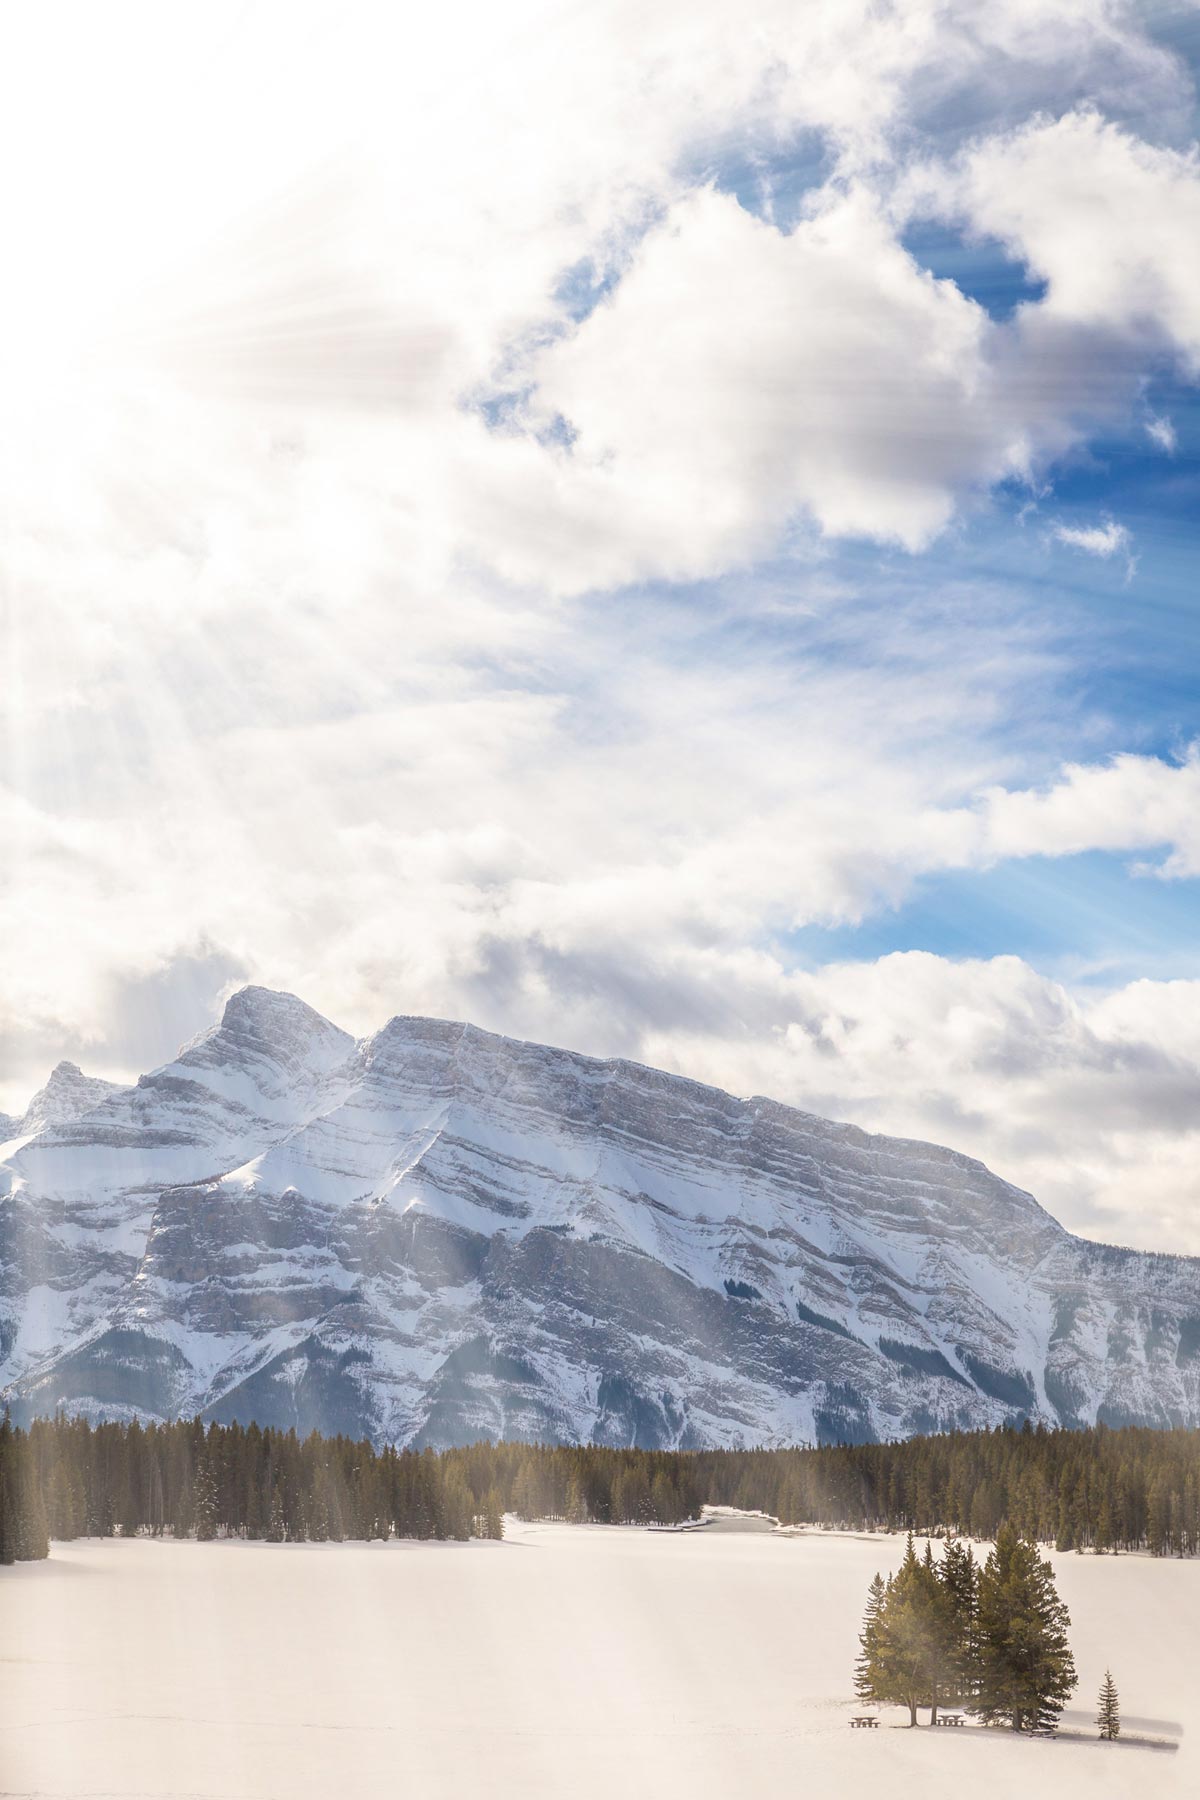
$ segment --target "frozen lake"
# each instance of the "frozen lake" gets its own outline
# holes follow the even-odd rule
[[[329,1800],[569,1796],[571,1800],[749,1800],[797,1793],[818,1800],[879,1796],[1062,1797],[1200,1792],[1200,1563],[1055,1556],[1082,1682],[1066,1724],[1087,1737],[1029,1742],[995,1730],[907,1731],[898,1712],[877,1733],[848,1730],[856,1634],[869,1577],[899,1563],[902,1539],[726,1530],[673,1534],[625,1528],[512,1524],[506,1543],[330,1545],[94,1541],[53,1546],[50,1562],[0,1570],[0,1794],[132,1800]],[[1093,1697],[1110,1662],[1129,1726],[1164,1741],[1163,1749],[1100,1745],[1092,1736]]]

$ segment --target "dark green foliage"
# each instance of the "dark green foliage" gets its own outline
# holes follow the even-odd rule
[[[851,1339],[853,1335],[845,1325],[825,1314],[809,1308],[797,1300],[794,1305],[799,1320],[829,1331],[846,1339]]]
[[[504,1515],[501,1497],[496,1487],[491,1487],[484,1498],[481,1512],[477,1515],[475,1536],[501,1541],[504,1535]]]
[[[99,1535],[243,1536],[273,1543],[401,1538],[503,1538],[506,1509],[526,1517],[673,1524],[697,1514],[702,1498],[692,1457],[611,1449],[479,1444],[449,1451],[376,1449],[364,1441],[201,1422],[96,1424],[59,1417],[19,1431],[5,1418],[0,1427],[0,1561],[46,1554],[47,1521],[55,1538]]]
[[[1114,1740],[1120,1735],[1120,1722],[1119,1701],[1116,1686],[1110,1671],[1106,1670],[1104,1681],[1100,1689],[1096,1721],[1101,1739]]]
[[[937,1435],[887,1444],[845,1442],[813,1449],[696,1453],[692,1458],[703,1500],[755,1506],[785,1521],[931,1532],[990,1540],[1006,1518],[1026,1537],[1080,1550],[1150,1550],[1153,1554],[1181,1556],[1200,1554],[1200,1430],[1098,1427],[1078,1430],[1020,1429],[1010,1425],[986,1431]]]
[[[493,1535],[498,1509],[527,1517],[670,1525],[696,1516],[703,1502],[759,1509],[785,1521],[992,1539],[1006,1519],[1026,1539],[1112,1552],[1148,1548],[1158,1556],[1200,1553],[1200,1431],[1129,1428],[1068,1431],[1011,1427],[907,1440],[770,1451],[665,1452],[590,1446],[479,1443],[441,1452],[374,1448],[366,1440],[188,1421],[141,1426],[59,1419],[35,1421],[27,1432],[0,1426],[0,1557],[24,1555],[45,1536],[208,1533],[282,1541]],[[956,1549],[942,1580],[959,1579]]]
[[[949,1665],[952,1625],[948,1602],[930,1558],[919,1562],[910,1533],[903,1563],[888,1586],[883,1615],[883,1655],[876,1697],[909,1706],[911,1724],[917,1724],[917,1705],[929,1705],[934,1718]]]
[[[1067,1637],[1069,1614],[1056,1592],[1052,1568],[1034,1544],[1020,1537],[1012,1525],[1004,1524],[980,1576],[977,1630],[977,1660],[979,1695],[974,1707],[986,1721],[1002,1720],[1018,1730],[1052,1729],[1077,1680]]]
[[[939,1705],[952,1698],[957,1688],[955,1649],[957,1632],[953,1600],[927,1545],[925,1560],[918,1559],[910,1532],[903,1563],[884,1587],[878,1574],[870,1586],[854,1686],[859,1699],[905,1705],[915,1727],[918,1705],[929,1705],[934,1720]]]
[[[1055,1590],[1051,1567],[1033,1546],[1005,1524],[981,1575],[969,1548],[950,1541],[938,1562],[928,1542],[923,1560],[917,1557],[911,1533],[900,1569],[885,1586],[877,1574],[869,1590],[854,1683],[859,1700],[907,1705],[911,1724],[916,1726],[918,1705],[930,1706],[930,1723],[936,1722],[939,1705],[966,1706],[988,1722],[1002,1720],[1017,1730],[1052,1729],[1076,1680],[1066,1633],[1069,1617]]]
[[[877,1572],[868,1590],[868,1598],[860,1639],[860,1654],[855,1664],[854,1681],[855,1694],[861,1702],[867,1703],[876,1699],[876,1679],[884,1661],[884,1640],[882,1618],[887,1595],[887,1590],[881,1575]]]
[[[878,1345],[880,1352],[894,1362],[917,1374],[923,1374],[949,1379],[965,1387],[971,1386],[962,1374],[951,1366],[940,1352],[914,1346],[886,1337],[880,1337]]]
[[[196,1472],[193,1484],[193,1519],[196,1538],[201,1541],[211,1541],[217,1534],[219,1519],[217,1484],[206,1457],[203,1457]],[[136,1520],[133,1527],[136,1532]]]
[[[0,1424],[0,1565],[10,1565],[17,1561],[45,1558],[48,1553],[48,1527],[44,1495],[31,1458],[28,1435],[13,1427],[6,1409]]]
[[[951,1621],[951,1630],[946,1669],[943,1680],[943,1699],[950,1704],[969,1707],[974,1703],[978,1690],[977,1652],[978,1643],[979,1572],[971,1545],[952,1539],[944,1548],[939,1572],[941,1581],[948,1597]]]

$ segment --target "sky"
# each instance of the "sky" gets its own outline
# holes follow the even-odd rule
[[[1088,1237],[1200,1253],[1200,460],[1200,6],[1093,0],[677,0],[467,5],[45,3],[0,21],[0,719],[0,1105],[17,1115],[60,1057],[119,1080],[167,1061],[248,980],[293,991],[355,1033],[419,1012],[660,1067],[979,1156]]]

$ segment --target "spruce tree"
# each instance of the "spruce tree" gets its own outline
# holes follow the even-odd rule
[[[862,1642],[865,1662],[860,1696],[908,1706],[911,1725],[916,1726],[919,1705],[931,1706],[931,1722],[945,1693],[951,1669],[952,1625],[951,1607],[928,1552],[924,1562],[918,1559],[910,1531],[902,1566],[889,1582],[869,1631],[865,1621]]]
[[[1100,1738],[1111,1741],[1119,1737],[1120,1729],[1119,1699],[1116,1686],[1110,1671],[1106,1669],[1105,1677],[1099,1693],[1097,1722]]]
[[[945,1698],[960,1706],[969,1704],[974,1700],[977,1689],[977,1640],[979,1585],[979,1571],[970,1545],[953,1539],[946,1545],[939,1573],[940,1579],[949,1601],[950,1619],[950,1638],[949,1665]]]
[[[198,1466],[193,1486],[193,1513],[195,1534],[198,1541],[212,1540],[216,1535],[218,1523],[218,1499],[216,1485],[206,1457]]]
[[[586,1522],[588,1515],[583,1489],[577,1475],[573,1474],[568,1479],[566,1493],[565,1516],[568,1521],[574,1523]]]
[[[8,1566],[16,1561],[18,1549],[18,1489],[15,1435],[7,1408],[0,1423],[0,1565]]]
[[[869,1588],[862,1630],[859,1637],[860,1653],[855,1665],[854,1686],[856,1696],[864,1704],[879,1698],[878,1690],[884,1686],[885,1646],[882,1618],[887,1589],[881,1575],[877,1572]]]
[[[285,1518],[281,1492],[277,1489],[272,1493],[268,1525],[265,1534],[265,1541],[270,1542],[283,1542],[286,1536]]]
[[[40,1486],[31,1467],[27,1466],[22,1472],[16,1553],[18,1560],[34,1560],[47,1558],[49,1552],[49,1539],[46,1514]]]
[[[482,1518],[482,1536],[494,1540],[502,1540],[504,1535],[504,1516],[501,1498],[498,1488],[491,1487],[485,1497]]]
[[[467,1539],[472,1535],[475,1507],[473,1497],[464,1477],[458,1469],[453,1469],[445,1483],[442,1503],[443,1535],[452,1539]]]
[[[1077,1680],[1067,1637],[1069,1615],[1055,1588],[1052,1568],[1033,1544],[1019,1537],[1012,1525],[1002,1525],[979,1582],[978,1635],[979,1692],[974,1708],[988,1721],[1004,1719],[1016,1730],[1053,1729]]]

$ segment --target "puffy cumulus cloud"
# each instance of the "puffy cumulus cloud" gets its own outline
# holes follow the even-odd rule
[[[646,238],[616,291],[575,333],[540,354],[529,369],[540,417],[567,419],[575,438],[561,459],[609,528],[628,521],[642,560],[655,533],[662,541],[653,558],[660,574],[687,575],[726,566],[768,546],[793,514],[804,511],[828,534],[876,536],[918,549],[947,523],[957,494],[974,480],[989,484],[1014,467],[1021,451],[989,423],[986,315],[950,282],[933,280],[898,246],[891,226],[862,192],[832,203],[785,234],[744,212],[730,196],[708,191],[679,202]]]
[[[1165,204],[1191,207],[1189,158],[1081,114],[1028,128],[1030,109],[1067,94],[1115,106],[1132,84],[1162,128],[1185,113],[1187,77],[1140,29],[1139,8],[1097,0],[915,1],[601,6],[247,8],[221,1],[191,14],[145,4],[72,11],[70,57],[54,10],[25,9],[0,65],[0,225],[9,254],[1,299],[4,658],[0,1015],[6,1100],[19,1107],[59,1055],[131,1075],[205,1019],[221,987],[248,977],[290,987],[360,1031],[399,1008],[471,1014],[490,1026],[651,1058],[988,1150],[1003,1168],[1047,1171],[1080,1210],[1091,1192],[1069,1145],[1056,1166],[1020,1061],[1044,1034],[1091,1097],[1108,1094],[1080,1046],[1147,1043],[1146,1118],[1164,1117],[1184,1003],[1134,995],[1096,1015],[1029,973],[908,965],[798,976],[770,947],[798,922],[854,923],[905,898],[923,874],[1071,847],[1165,852],[1167,873],[1196,869],[1187,774],[1149,758],[1068,770],[1070,716],[1022,741],[1019,719],[1059,692],[1044,639],[985,618],[980,589],[874,610],[828,560],[833,538],[860,535],[917,549],[980,487],[1042,463],[1123,407],[1137,420],[1146,344],[1191,343],[1188,285],[1160,227]],[[915,205],[942,206],[1009,243],[1048,279],[1046,299],[1004,327],[916,264],[899,239]],[[791,558],[775,611],[742,594],[613,594],[614,583],[714,574],[782,542]],[[1069,172],[1080,209],[1073,254],[1104,264],[1093,304],[1055,259],[1053,204]],[[1113,178],[1115,200],[1086,188],[1088,144]],[[841,639],[808,627],[836,602],[852,620]],[[902,178],[914,157],[935,172],[909,195]]]
[[[1176,351],[1189,374],[1200,373],[1200,165],[1194,145],[1183,151],[1149,142],[1089,109],[1028,123],[1010,133],[982,138],[956,165],[928,172],[931,194],[978,232],[998,238],[1048,286],[1044,298],[1025,309],[1029,319],[1106,333],[1139,336]]]
[[[1200,876],[1200,748],[1193,745],[1182,762],[1173,763],[1154,757],[1124,754],[1103,765],[1069,765],[1058,780],[1044,790],[990,791],[979,809],[983,854],[997,859],[1035,855],[1062,856],[1096,849],[1122,852],[1162,849],[1167,855],[1152,871],[1168,879]]]
[[[17,522],[57,534],[66,501],[90,538],[130,543],[135,505],[194,546],[217,494],[213,458],[180,454],[235,429],[201,411],[250,408],[264,436],[302,440],[308,481],[293,481],[281,454],[258,459],[262,506],[284,514],[312,496],[342,544],[405,526],[404,563],[444,582],[464,563],[567,594],[631,579],[716,573],[776,541],[795,515],[826,532],[922,545],[979,486],[1039,465],[1133,396],[1138,364],[1111,344],[1072,345],[1071,330],[1121,334],[1130,319],[1123,278],[1100,283],[1091,313],[1063,301],[1057,274],[1037,328],[999,332],[951,284],[931,282],[899,247],[895,184],[937,120],[952,139],[970,119],[986,119],[992,135],[962,167],[930,178],[991,229],[1041,242],[1034,216],[1047,191],[1035,135],[1010,135],[1048,93],[1115,98],[1132,84],[1161,121],[1181,111],[1187,76],[1117,0],[1012,0],[984,9],[955,0],[757,6],[610,3],[582,11],[529,0],[501,10],[453,4],[418,22],[378,7],[307,5],[286,15],[219,4],[190,20],[129,3],[98,24],[78,16],[76,56],[64,67],[55,28],[23,20],[0,82],[0,163],[38,173],[0,186],[0,213],[13,271],[0,298],[0,357],[16,432],[4,480],[24,505]],[[1187,197],[1186,159],[1078,119],[1062,129],[1101,131],[1104,156],[1133,158],[1140,231]],[[810,195],[787,229],[777,229],[793,159],[814,142]],[[762,220],[710,187],[749,169]],[[1015,216],[989,222],[996,191],[1016,185]]]

